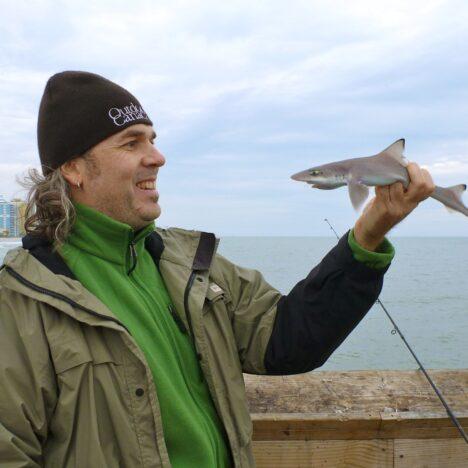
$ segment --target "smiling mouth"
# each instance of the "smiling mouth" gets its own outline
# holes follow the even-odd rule
[[[143,181],[136,184],[137,187],[143,190],[155,190],[155,181],[153,180],[154,181],[146,180],[148,181]]]

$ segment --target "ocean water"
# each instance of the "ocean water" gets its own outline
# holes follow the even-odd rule
[[[468,368],[468,238],[390,238],[396,250],[396,255],[385,277],[383,289],[380,298],[419,358],[426,368]],[[218,252],[237,264],[261,271],[266,280],[284,294],[288,293],[296,283],[305,277],[310,271],[336,243],[335,238],[287,237],[222,237]],[[379,305],[375,304],[363,320],[329,359],[321,369],[326,370],[391,369],[418,369],[417,365],[398,334],[391,334],[393,326]],[[0,262],[7,250],[20,244],[18,240],[0,239]]]

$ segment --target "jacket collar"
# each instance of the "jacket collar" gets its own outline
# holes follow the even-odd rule
[[[145,247],[144,242],[145,238],[154,231],[154,223],[151,223],[142,229],[134,231],[131,226],[118,221],[92,208],[82,204],[74,203],[76,218],[72,229],[60,251],[66,254],[67,250],[74,247],[93,256],[118,265],[126,265],[128,257],[129,246],[132,245],[138,256],[142,253]]]
[[[0,276],[2,285],[19,293],[48,304],[88,324],[120,329],[125,328],[110,310],[96,297],[85,288],[76,279],[61,257],[45,239],[28,235],[23,238],[23,248],[19,247],[8,252],[5,258],[5,271],[1,271]],[[208,271],[219,241],[213,234],[197,231],[189,231],[177,228],[157,229],[145,239],[145,245],[158,267],[160,262],[164,262],[160,269],[161,275],[169,288],[173,287],[177,296],[183,293],[183,285],[172,285],[173,281],[179,282],[181,275],[188,279],[191,271]],[[84,314],[79,310],[87,312],[92,312]],[[177,280],[172,277],[176,274]]]
[[[179,228],[171,228],[167,229],[157,228],[145,238],[145,247],[151,255],[158,268],[161,260],[173,263],[198,271],[209,270],[220,240],[214,234],[200,231],[187,230]],[[62,258],[53,248],[52,244],[44,238],[28,234],[22,239],[23,251],[15,255],[15,268],[25,269],[19,261],[23,255],[29,253],[43,266],[52,273],[74,279],[75,277]],[[5,264],[11,263],[12,257],[9,252],[5,258]],[[22,272],[27,275],[27,270]]]

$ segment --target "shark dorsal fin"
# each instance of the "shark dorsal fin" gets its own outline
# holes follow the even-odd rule
[[[384,154],[391,157],[403,166],[406,167],[408,163],[407,159],[403,156],[403,152],[405,148],[405,139],[399,139],[380,153],[380,154]]]

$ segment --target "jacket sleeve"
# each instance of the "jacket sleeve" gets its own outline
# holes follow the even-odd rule
[[[275,322],[265,355],[265,368],[267,374],[276,375],[294,374],[307,372],[322,366],[331,355],[358,324],[376,301],[383,286],[383,277],[390,265],[379,269],[373,268],[357,260],[350,248],[348,241],[349,232],[340,239],[338,243],[309,274],[306,278],[298,283],[287,296],[282,297],[277,306],[277,313]]]
[[[57,399],[57,392],[53,367],[50,360],[48,347],[39,310],[31,310],[38,306],[19,294],[4,290],[0,288],[0,465],[13,468],[37,467],[42,466],[42,447],[47,437],[49,420]]]
[[[227,303],[243,371],[247,373],[277,375],[297,374],[310,371],[321,366],[357,325],[375,302],[382,288],[384,273],[389,269],[389,264],[384,268],[376,269],[356,260],[348,242],[349,230],[313,270],[290,291],[289,295],[283,295],[265,281],[259,272],[230,264],[226,284],[230,296]]]

